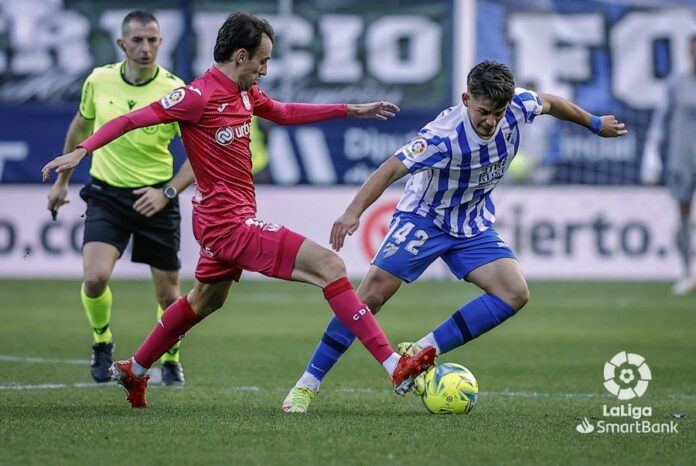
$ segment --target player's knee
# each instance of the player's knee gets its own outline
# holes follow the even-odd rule
[[[321,259],[321,264],[320,275],[325,284],[324,286],[346,276],[346,268],[344,262],[339,256],[332,252],[327,250]]]
[[[529,301],[529,290],[526,282],[523,281],[513,286],[509,287],[506,293],[507,301],[510,306],[517,311],[521,310]]]
[[[91,298],[95,298],[103,295],[105,291],[108,284],[108,275],[104,274],[89,274],[84,277],[84,291],[87,296]]]

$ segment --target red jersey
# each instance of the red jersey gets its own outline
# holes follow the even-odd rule
[[[235,227],[256,214],[255,188],[252,173],[251,154],[249,149],[251,115],[256,115],[280,124],[295,124],[308,123],[347,116],[347,105],[288,104],[274,101],[254,85],[247,91],[240,90],[239,85],[214,66],[203,75],[184,87],[176,89],[159,101],[139,110],[113,120],[102,127],[81,145],[90,152],[134,128],[168,122],[178,121],[181,129],[182,139],[196,178],[196,191],[193,198],[194,210],[194,231],[199,241],[211,242],[215,239],[231,233]]]

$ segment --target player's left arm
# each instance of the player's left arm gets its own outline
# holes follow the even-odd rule
[[[381,120],[386,120],[395,116],[399,109],[395,104],[383,101],[360,104],[318,104],[296,103],[285,103],[273,100],[255,87],[249,92],[254,100],[254,114],[281,125],[291,125],[312,123],[332,119],[349,117],[362,119],[371,118]]]
[[[626,135],[629,131],[625,128],[625,124],[618,121],[614,115],[607,115],[597,116],[591,114],[572,102],[556,95],[538,93],[542,103],[542,114],[548,114],[562,120],[570,121],[579,125],[585,127],[602,137],[617,137]]]

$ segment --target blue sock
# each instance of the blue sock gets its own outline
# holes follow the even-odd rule
[[[462,345],[499,325],[504,321],[515,314],[515,310],[495,295],[489,294],[484,294],[464,305],[448,319],[433,331],[434,336],[441,353],[446,353],[457,347]]]
[[[324,333],[320,342],[317,346],[307,367],[305,370],[315,376],[318,380],[322,381],[325,376],[353,342],[356,338],[354,334],[346,327],[334,316],[329,323]]]

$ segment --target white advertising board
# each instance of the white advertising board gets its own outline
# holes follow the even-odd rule
[[[676,209],[666,190],[657,188],[538,187],[502,187],[497,189],[493,197],[496,207],[496,229],[516,252],[529,279],[675,279],[681,271],[673,241],[676,219]],[[0,277],[47,277],[76,278],[81,276],[82,268],[80,252],[85,204],[78,196],[79,186],[70,187],[70,203],[61,208],[57,221],[52,221],[46,206],[47,186],[0,185]],[[357,189],[349,187],[323,188],[290,188],[260,187],[257,192],[259,219],[285,225],[326,247],[332,223],[343,211]],[[367,271],[371,257],[383,238],[401,190],[391,189],[362,216],[360,229],[349,239],[341,253],[351,277],[359,278]],[[182,215],[182,277],[192,277],[198,257],[198,247],[191,232],[190,192],[181,197]],[[149,277],[149,267],[130,262],[130,251],[126,252],[114,271],[114,277]],[[449,278],[447,267],[438,260],[426,273],[425,278]],[[247,273],[248,278],[259,276]]]

